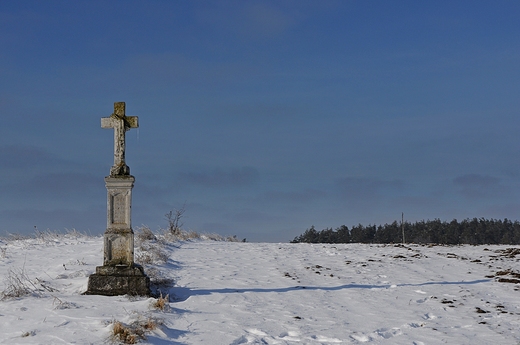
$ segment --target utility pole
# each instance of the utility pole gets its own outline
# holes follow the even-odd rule
[[[404,225],[404,212],[402,212],[402,219],[401,224],[402,234],[402,238],[403,244],[405,244],[405,240]]]

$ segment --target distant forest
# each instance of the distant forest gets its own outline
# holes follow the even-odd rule
[[[450,222],[442,221],[438,219],[412,223],[408,222],[400,223],[396,221],[390,224],[364,226],[360,224],[349,229],[347,226],[343,225],[335,229],[329,228],[318,231],[313,226],[305,231],[302,235],[296,237],[291,243],[399,243],[403,243],[403,228],[404,230],[404,242],[422,244],[428,243],[453,245],[462,244],[478,245],[483,244],[520,244],[520,221],[502,220],[474,218],[459,222],[455,219]]]

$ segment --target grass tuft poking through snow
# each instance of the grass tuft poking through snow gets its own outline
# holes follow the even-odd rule
[[[138,335],[135,330],[129,327],[118,321],[115,321],[113,327],[113,335],[116,340],[120,341],[124,344],[136,344],[139,338],[144,338],[144,332],[140,332]]]
[[[165,311],[169,311],[170,306],[169,305],[169,296],[168,294],[163,297],[162,293],[160,293],[160,295],[156,300],[156,301],[152,303],[152,307],[158,310]]]
[[[2,296],[2,300],[10,298],[17,298],[32,294],[39,296],[39,290],[36,286],[30,279],[25,271],[24,267],[18,269],[9,269],[5,280],[5,284],[6,288],[1,294]]]
[[[145,318],[147,319],[135,321],[128,325],[126,325],[122,322],[118,321],[113,321],[113,329],[112,327],[113,340],[121,342],[124,344],[135,344],[141,341],[146,339],[146,334],[157,329],[160,324],[158,320],[150,318]]]

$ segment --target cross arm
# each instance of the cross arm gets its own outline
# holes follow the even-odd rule
[[[115,126],[114,119],[111,117],[103,117],[105,118],[101,118],[101,127],[104,128],[113,128]]]
[[[139,127],[138,120],[138,116],[125,116],[124,121],[125,119],[126,125],[130,128],[137,128]]]
[[[113,128],[120,122],[118,121],[124,120],[125,122],[126,127],[131,128],[138,128],[139,126],[138,120],[138,116],[126,116],[122,119],[114,115],[111,115],[113,116],[101,118],[101,127],[104,128]]]

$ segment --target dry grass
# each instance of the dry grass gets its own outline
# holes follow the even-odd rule
[[[11,241],[23,240],[31,238],[31,236],[24,235],[13,233],[9,233],[8,231],[7,235],[7,239]]]
[[[40,291],[34,284],[27,275],[24,268],[18,270],[10,269],[5,280],[6,289],[2,293],[2,300],[9,298],[15,298],[24,296],[35,293],[39,295]]]
[[[148,318],[144,320],[140,320],[136,321],[129,325],[125,325],[125,324],[119,321],[114,321],[112,334],[113,340],[120,342],[124,344],[135,344],[141,340],[146,340],[145,333],[155,330],[161,322],[152,318]]]
[[[164,245],[161,243],[156,241],[154,242],[145,242],[140,245],[137,249],[138,249],[135,254],[135,261],[139,264],[143,265],[147,264],[152,265],[150,264],[166,263],[169,257],[167,253],[164,249]]]
[[[170,307],[169,304],[169,294],[163,297],[162,292],[155,302],[152,303],[152,307],[158,310],[164,311],[168,311]]]
[[[171,232],[164,232],[164,237],[165,241],[169,242],[173,242],[184,241],[192,239],[196,239],[200,238],[200,236],[197,232],[193,231],[188,231],[179,229],[179,230],[173,233]]]
[[[34,234],[30,235],[26,235],[14,233],[7,232],[6,236],[1,236],[0,238],[4,239],[8,241],[14,241],[32,239],[39,239],[41,243],[54,242],[61,238],[79,238],[83,237],[92,236],[74,229],[65,229],[65,232],[55,231],[48,229],[44,231],[40,231],[35,227]]]
[[[141,323],[140,324],[142,328],[146,331],[151,331],[155,330],[158,326],[158,321],[151,318],[148,318],[147,320]]]
[[[151,241],[156,240],[156,236],[150,228],[146,226],[141,226],[136,229],[136,242],[140,244],[141,243],[147,241]]]
[[[136,263],[143,265],[149,265],[166,262],[168,260],[168,256],[164,248],[164,242],[160,239],[146,226],[143,226],[136,229],[136,248],[135,259]]]
[[[162,229],[156,236],[148,226],[142,226],[136,229],[136,248],[135,259],[136,263],[143,265],[150,265],[167,262],[168,256],[163,247],[168,243],[172,243],[182,241],[195,240],[200,239],[204,240],[219,241],[238,242],[238,239],[234,236],[224,237],[220,235],[212,233],[207,233],[201,234],[195,231],[185,230],[176,227],[174,231]]]
[[[113,335],[115,339],[120,341],[124,344],[136,344],[139,336],[130,328],[126,326],[122,323],[118,321],[116,321],[115,323],[114,321],[113,331]]]
[[[175,234],[165,231],[163,236],[164,236],[165,241],[170,242],[184,241],[198,239],[214,241],[220,241],[237,242],[239,241],[235,236],[231,236],[225,237],[218,234],[212,233],[203,233],[201,234],[195,231],[187,230],[178,230]]]

